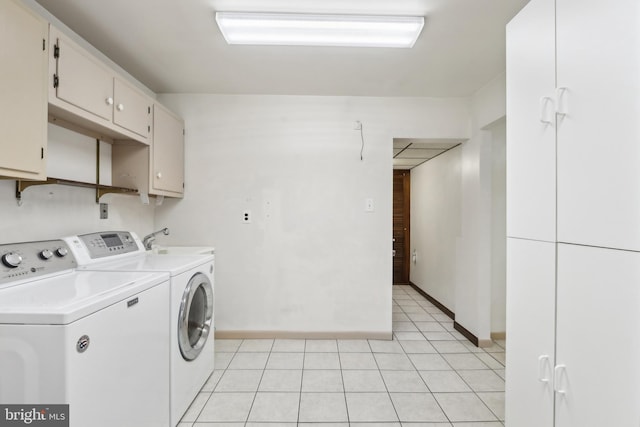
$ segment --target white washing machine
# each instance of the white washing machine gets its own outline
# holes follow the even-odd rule
[[[62,240],[0,245],[0,403],[21,405],[25,412],[32,411],[40,416],[53,415],[67,417],[71,427],[169,426],[169,382],[165,375],[169,367],[168,323],[169,277],[168,273],[132,272],[76,272],[76,259]],[[49,405],[69,405],[67,414],[46,412]],[[8,414],[0,413],[0,425],[4,425]]]
[[[168,272],[171,278],[169,333],[170,337],[170,414],[171,426],[176,426],[214,369],[214,344],[213,323],[214,291],[213,287],[214,255],[160,255],[146,252],[136,234],[131,232],[98,232],[64,239],[76,256],[79,270],[108,271],[135,271]]]

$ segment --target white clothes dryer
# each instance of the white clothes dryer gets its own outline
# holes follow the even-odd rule
[[[71,427],[140,427],[169,426],[169,381],[165,374],[169,367],[168,322],[169,274],[156,272],[76,272],[76,260],[63,240],[53,240],[0,245],[0,401],[1,405],[16,404],[43,417],[47,414],[66,417]],[[52,414],[46,410],[51,405],[69,405],[67,413]],[[4,425],[1,418],[9,412],[1,411],[0,424]]]
[[[134,232],[101,232],[65,238],[78,261],[78,271],[109,271],[168,272],[170,276],[170,317],[169,321],[170,349],[170,368],[169,372],[170,394],[170,417],[171,427],[176,426],[213,371],[214,367],[214,298],[214,255],[160,255],[145,251],[141,242]]]

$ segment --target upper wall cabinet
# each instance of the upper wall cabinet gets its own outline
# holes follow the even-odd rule
[[[55,117],[78,124],[82,127],[102,133],[113,139],[130,139],[149,144],[151,136],[151,113],[152,99],[120,78],[107,66],[67,37],[54,27],[50,26],[50,47],[51,51],[49,65],[51,77],[49,89],[50,113]]]
[[[112,176],[114,185],[132,188],[137,188],[140,193],[173,197],[182,197],[184,190],[184,124],[181,119],[159,104],[155,103],[153,107],[153,142],[149,147],[145,146],[118,143],[113,146]]]
[[[154,132],[152,152],[152,162],[151,177],[152,187],[155,192],[167,195],[178,194],[182,194],[184,190],[184,123],[181,119],[159,104],[155,104],[153,121],[154,125]]]
[[[152,100],[148,97],[123,80],[116,77],[114,79],[114,102],[113,121],[116,125],[135,133],[146,140],[151,137],[151,112]]]
[[[50,66],[52,76],[52,83],[50,87],[52,104],[60,104],[56,101],[63,101],[67,103],[67,107],[73,106],[92,114],[101,119],[107,124],[111,121],[113,108],[113,73],[97,59],[90,55],[77,45],[58,32],[55,28],[51,27],[51,38],[52,50]],[[61,52],[64,52],[64,57],[60,57]]]
[[[0,4],[0,38],[4,41],[0,54],[0,127],[2,134],[0,141],[0,175],[15,178],[42,180],[46,178],[47,118],[47,23],[18,2],[11,0],[2,0]]]

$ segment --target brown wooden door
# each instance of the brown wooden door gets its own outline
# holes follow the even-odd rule
[[[410,238],[410,170],[394,170],[393,181],[393,249],[394,253],[393,260],[393,284],[409,284]]]

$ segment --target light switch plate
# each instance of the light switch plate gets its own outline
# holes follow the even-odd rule
[[[374,212],[374,199],[372,198],[367,198],[365,201],[365,212]]]

